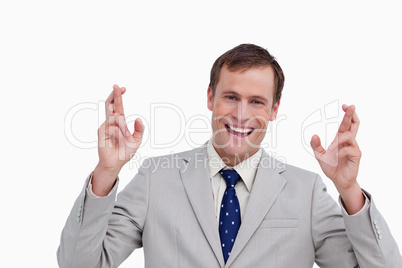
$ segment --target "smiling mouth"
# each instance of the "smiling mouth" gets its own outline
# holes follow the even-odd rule
[[[254,128],[248,128],[242,129],[244,128],[238,128],[231,126],[227,124],[224,125],[229,133],[238,137],[246,137],[250,135],[254,130]]]

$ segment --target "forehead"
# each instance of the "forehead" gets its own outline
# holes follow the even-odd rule
[[[229,90],[237,92],[240,94],[263,95],[266,97],[272,97],[274,93],[275,83],[274,71],[271,66],[258,67],[254,67],[246,69],[231,71],[225,66],[221,70],[220,77],[216,89],[216,93],[222,93]]]

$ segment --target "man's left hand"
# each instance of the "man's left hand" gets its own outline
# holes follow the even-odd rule
[[[314,154],[320,165],[325,175],[333,181],[344,203],[349,214],[355,214],[364,206],[364,197],[361,189],[357,181],[357,177],[361,156],[361,152],[356,141],[356,137],[360,121],[355,111],[356,107],[354,105],[348,106],[343,104],[342,108],[345,113],[344,117],[334,140],[329,146],[327,150],[322,147],[320,139],[317,135],[314,135],[311,140],[311,144]]]

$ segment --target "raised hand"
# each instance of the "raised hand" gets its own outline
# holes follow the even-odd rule
[[[132,135],[126,125],[124,114],[124,109],[122,100],[122,96],[126,90],[123,86],[121,89],[118,85],[113,85],[113,91],[107,99],[105,105],[106,117],[106,121],[102,124],[98,130],[98,147],[99,161],[97,167],[95,168],[92,180],[92,189],[95,194],[99,196],[105,196],[112,188],[116,178],[122,168],[135,154],[141,143],[144,130],[144,126],[139,118],[135,120],[134,127],[134,132]]]
[[[334,140],[326,150],[322,147],[320,139],[317,135],[314,135],[311,140],[311,144],[314,154],[320,165],[325,175],[332,180],[341,196],[349,214],[353,214],[359,211],[364,206],[364,198],[360,187],[357,181],[357,177],[361,156],[361,152],[356,141],[356,136],[360,122],[355,110],[355,106],[351,105],[352,106],[343,105],[342,108],[344,110],[345,114]]]

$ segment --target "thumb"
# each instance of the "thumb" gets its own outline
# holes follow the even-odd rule
[[[321,143],[320,139],[318,135],[314,135],[311,139],[311,140],[310,144],[313,150],[314,154],[317,159],[319,159],[320,156],[326,152],[326,151],[321,144]]]
[[[144,126],[141,119],[139,118],[137,118],[134,123],[134,131],[133,135],[132,135],[136,142],[141,142],[145,127]]]

